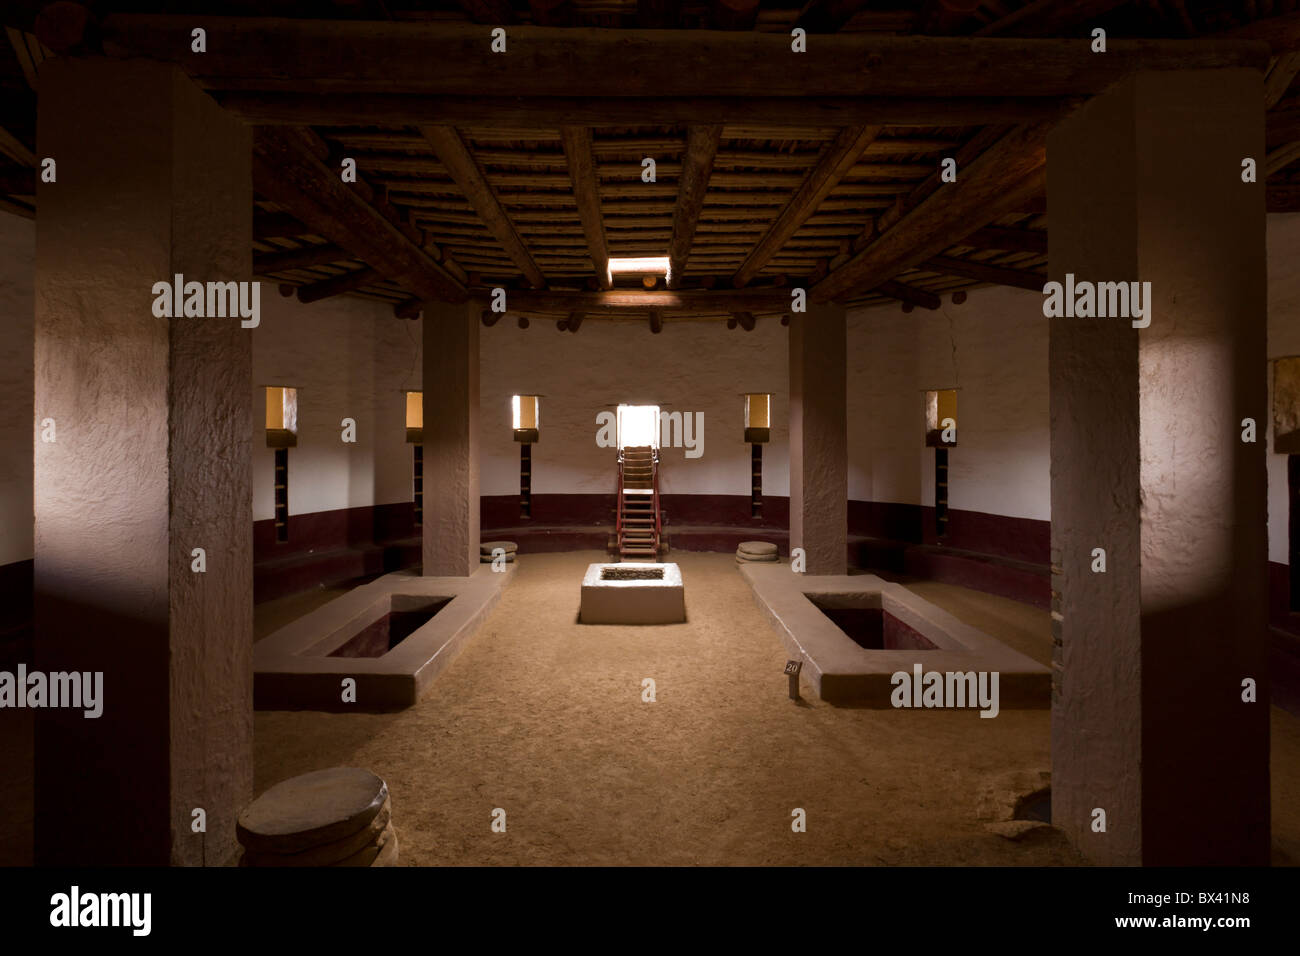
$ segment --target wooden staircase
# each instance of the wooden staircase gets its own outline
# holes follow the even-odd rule
[[[657,560],[661,537],[657,466],[658,454],[656,448],[647,447],[627,447],[620,450],[616,534],[619,557],[639,560]]]

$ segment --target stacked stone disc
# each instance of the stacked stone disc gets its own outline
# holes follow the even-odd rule
[[[507,562],[515,562],[517,550],[517,543],[512,541],[490,541],[480,543],[480,563],[490,563],[493,559],[493,550],[500,549],[505,552],[504,557]]]
[[[379,867],[396,865],[398,857],[397,837],[392,824],[388,789],[384,780],[367,770],[356,768],[334,768],[302,775],[276,784],[241,812],[237,821],[237,838],[245,850],[239,865],[254,867]]]
[[[757,541],[747,541],[740,544],[736,553],[736,564],[751,563],[774,563],[778,561],[778,546],[773,543]]]

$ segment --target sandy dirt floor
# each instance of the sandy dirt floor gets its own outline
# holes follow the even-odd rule
[[[1075,864],[1082,861],[1054,831],[1041,832],[1017,844],[985,831],[979,808],[982,789],[1005,772],[1049,767],[1048,711],[1004,711],[993,721],[965,713],[861,710],[789,702],[781,667],[786,656],[728,555],[674,554],[686,577],[689,624],[649,629],[577,625],[580,573],[599,553],[523,555],[516,579],[479,633],[418,706],[396,715],[259,712],[256,717],[256,790],[301,772],[337,765],[367,766],[389,780],[404,864]],[[1,713],[0,865],[31,864],[31,711]],[[1047,612],[996,597],[932,581],[907,584],[925,598],[1042,661],[1049,654]],[[1300,718],[1273,707],[1271,751],[1274,863],[1300,863]],[[257,606],[257,634],[263,635],[345,591],[336,587]],[[507,834],[492,834],[489,815],[496,806],[507,810]],[[807,810],[807,833],[790,832],[790,811]],[[657,702],[641,702],[641,679],[656,680]]]
[[[522,555],[516,578],[481,630],[418,706],[396,715],[267,712],[256,715],[257,790],[294,774],[332,765],[367,766],[389,782],[404,864],[1076,864],[1082,861],[1055,831],[1040,832],[1017,843],[986,832],[977,807],[984,787],[1005,771],[1046,769],[1050,765],[1048,711],[1004,711],[993,721],[965,712],[888,711],[832,707],[815,700],[798,705],[788,699],[782,646],[752,598],[730,555],[678,553],[686,587],[688,624],[650,628],[576,624],[582,572],[600,553]],[[978,625],[1015,635],[1011,642],[1043,659],[1049,654],[1047,613],[1014,602],[925,583],[916,589]],[[491,832],[491,812],[500,806],[507,812],[507,833]],[[807,832],[790,830],[794,808],[806,810]],[[642,679],[655,680],[656,702],[642,702]]]

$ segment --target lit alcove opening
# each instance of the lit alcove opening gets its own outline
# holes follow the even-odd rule
[[[274,450],[274,514],[276,541],[283,542],[288,540],[288,448],[296,446],[296,433],[298,425],[298,397],[296,388],[285,386],[267,386],[265,390],[266,408],[265,422],[267,446]]]
[[[406,391],[405,418],[406,440],[413,448],[412,461],[413,523],[415,527],[422,527],[422,521],[423,485],[422,487],[423,441],[422,431],[423,423],[423,396],[421,391]]]
[[[956,389],[930,390],[925,393],[926,428],[925,439],[926,447],[935,447],[935,477],[934,502],[936,535],[941,537],[946,535],[948,520],[949,482],[949,449],[957,444],[957,402]]]
[[[762,506],[762,445],[770,440],[771,397],[770,393],[746,393],[745,398],[745,420],[744,441],[751,444],[751,518],[761,518]]]
[[[512,424],[514,440],[520,443],[520,513],[523,518],[531,518],[531,501],[532,445],[539,440],[540,395],[513,395],[512,400]]]

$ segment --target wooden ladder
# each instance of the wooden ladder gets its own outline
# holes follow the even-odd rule
[[[658,451],[651,446],[622,448],[619,455],[618,504],[616,534],[620,557],[652,561],[657,560],[661,533],[657,467],[658,463]]]

